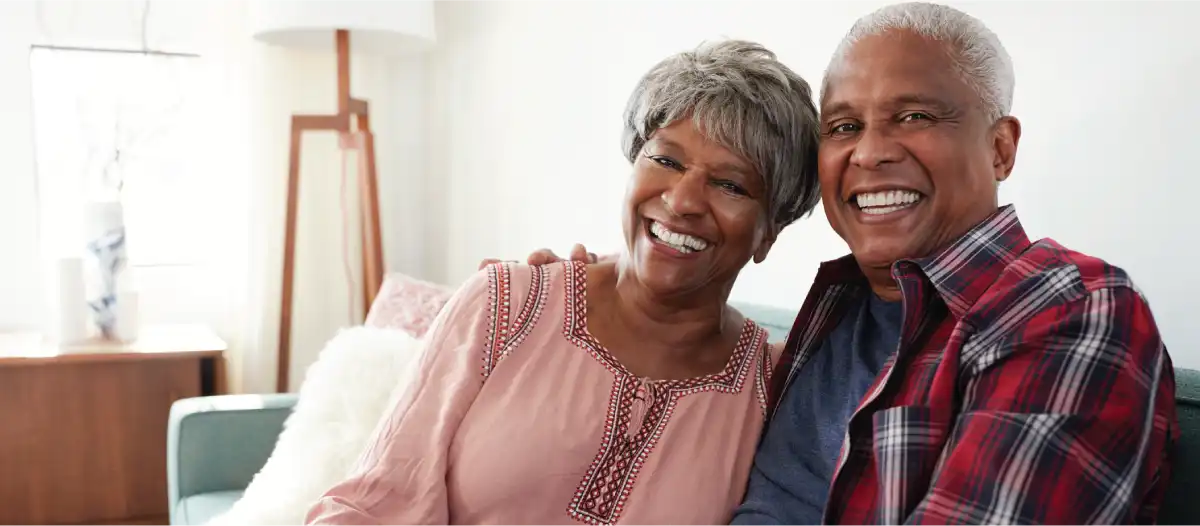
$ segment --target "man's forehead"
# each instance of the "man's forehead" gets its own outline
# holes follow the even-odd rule
[[[828,71],[821,103],[821,113],[833,112],[865,105],[901,105],[906,104],[949,105],[962,89],[969,89],[962,79],[942,44],[917,35],[899,35],[891,33],[864,38],[849,49],[838,63]]]
[[[889,29],[879,33],[862,36],[841,52],[843,62],[870,62],[874,59],[885,59],[889,62],[903,62],[909,60],[920,62],[930,61],[943,62],[950,57],[950,48],[947,42],[940,41],[932,37],[907,29]]]

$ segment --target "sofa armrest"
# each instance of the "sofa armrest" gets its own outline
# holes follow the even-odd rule
[[[295,394],[269,394],[265,395],[229,395],[189,398],[176,401],[171,408],[168,426],[167,465],[169,507],[173,524],[179,501],[193,495],[217,491],[244,490],[269,459],[286,420],[299,396]]]

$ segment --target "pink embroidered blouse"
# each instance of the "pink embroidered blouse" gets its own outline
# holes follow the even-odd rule
[[[586,266],[575,261],[539,266],[493,264],[469,279],[447,304],[430,329],[418,376],[378,431],[349,478],[326,492],[308,513],[308,523],[367,524],[544,524],[589,523],[724,524],[742,499],[765,413],[766,390],[774,357],[763,329],[747,319],[731,358],[721,373],[686,380],[652,381],[632,376],[587,330]]]

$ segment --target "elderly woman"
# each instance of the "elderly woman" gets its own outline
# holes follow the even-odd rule
[[[764,330],[726,304],[737,275],[751,259],[762,262],[780,230],[811,210],[820,198],[814,165],[819,126],[807,83],[759,45],[741,41],[722,41],[665,59],[640,80],[625,110],[624,151],[633,168],[624,204],[625,251],[616,259],[599,263],[563,262],[542,266],[491,264],[467,281],[442,311],[430,332],[416,379],[380,428],[350,477],[327,492],[309,512],[309,523],[505,523],[725,523],[741,500],[765,415],[768,379],[774,359]]]

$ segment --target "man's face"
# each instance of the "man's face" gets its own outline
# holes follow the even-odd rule
[[[962,78],[942,43],[905,31],[893,31],[863,39],[854,45],[842,63],[830,70],[828,87],[821,104],[822,138],[818,152],[823,205],[832,227],[848,244],[861,268],[886,269],[898,259],[924,257],[952,242],[997,210],[997,182],[1005,179],[1011,171],[1020,132],[1019,123],[1009,116],[995,123],[987,115],[979,97]]]

